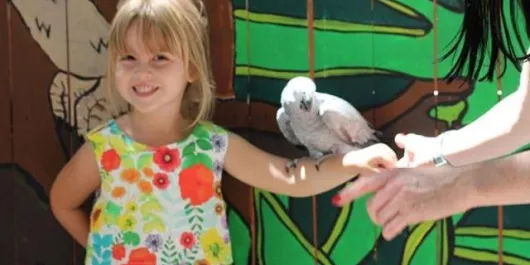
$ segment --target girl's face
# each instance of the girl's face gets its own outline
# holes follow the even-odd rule
[[[163,51],[155,53],[151,53],[144,47],[142,38],[138,33],[136,24],[132,24],[126,35],[126,43],[127,53],[121,55],[117,58],[115,78],[117,91],[123,99],[127,101],[136,111],[147,113],[163,110],[174,111],[175,108],[178,115],[183,94],[188,82],[192,81],[188,74],[181,59],[171,52]]]

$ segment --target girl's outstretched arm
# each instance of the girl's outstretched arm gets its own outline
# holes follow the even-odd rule
[[[87,215],[81,207],[85,200],[100,186],[100,176],[93,149],[89,143],[85,143],[75,154],[60,172],[55,181],[51,189],[50,196],[50,202],[52,211],[59,222],[81,246],[86,247],[88,232],[89,234],[89,219]]]
[[[293,197],[305,197],[322,193],[350,180],[357,175],[377,172],[382,168],[392,168],[397,159],[394,151],[384,144],[377,144],[358,151],[353,151],[346,154],[331,157],[323,162],[317,171],[315,167],[315,160],[308,158],[301,159],[298,163],[298,167],[287,172],[286,167],[289,159],[273,155],[258,148],[236,134],[229,133],[228,148],[225,158],[225,170],[231,175],[249,185],[275,193],[287,195]]]

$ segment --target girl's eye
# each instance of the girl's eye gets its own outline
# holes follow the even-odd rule
[[[130,55],[124,55],[126,56],[122,56],[121,59],[123,61],[135,60],[134,59],[134,57]]]
[[[156,61],[167,60],[167,57],[163,55],[158,55],[154,57],[156,58],[155,59]]]

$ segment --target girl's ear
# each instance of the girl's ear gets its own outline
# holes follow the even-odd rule
[[[188,71],[188,75],[187,79],[188,83],[192,83],[196,80],[197,76],[197,71],[195,67],[191,66],[190,66]]]

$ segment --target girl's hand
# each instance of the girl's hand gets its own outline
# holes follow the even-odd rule
[[[366,174],[376,173],[383,169],[393,168],[397,162],[397,157],[395,152],[387,145],[382,143],[378,143],[362,149],[355,151],[351,152],[344,157],[344,160],[351,160],[347,163],[354,163],[358,165],[361,169],[361,175]]]

